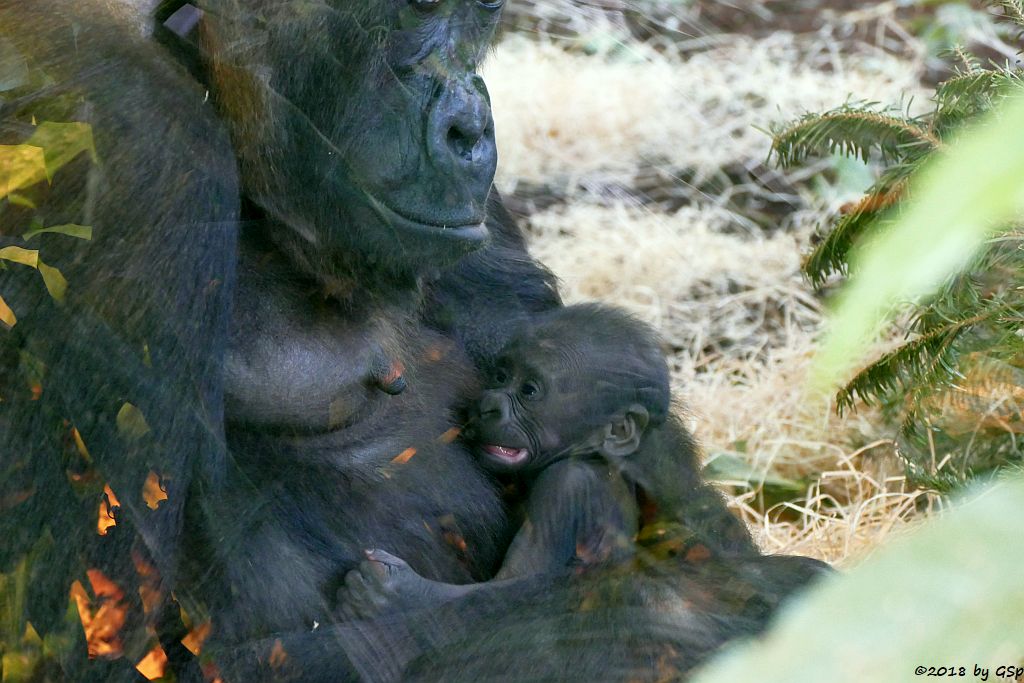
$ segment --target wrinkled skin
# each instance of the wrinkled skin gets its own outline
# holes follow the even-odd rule
[[[679,472],[688,525],[750,557],[697,566],[662,561],[627,575],[597,573],[587,581],[496,589],[445,607],[356,622],[334,623],[336,588],[372,546],[392,549],[424,577],[450,583],[480,582],[495,574],[514,530],[498,488],[454,435],[452,407],[474,392],[475,367],[487,365],[516,322],[560,304],[550,275],[533,261],[490,187],[495,162],[492,123],[485,88],[475,73],[501,13],[499,7],[471,0],[291,0],[202,0],[161,3],[154,14],[142,0],[0,2],[1,145],[32,143],[47,150],[47,172],[1,205],[0,245],[33,248],[69,282],[60,303],[50,294],[36,271],[19,265],[0,271],[0,293],[19,315],[14,329],[0,332],[0,532],[0,573],[31,566],[22,616],[42,635],[63,632],[69,585],[93,568],[117,583],[126,597],[125,656],[88,659],[81,631],[58,665],[69,680],[133,680],[152,625],[180,680],[199,680],[198,665],[182,646],[178,602],[193,620],[213,621],[205,651],[228,680],[448,679],[475,670],[481,680],[518,671],[525,678],[597,675],[650,678],[654,658],[685,672],[730,638],[760,628],[776,605],[809,575],[753,554],[748,536],[728,530],[723,503],[699,479],[692,442],[680,427],[673,438],[692,461]],[[57,163],[63,142],[36,132],[42,121],[81,121],[90,125],[96,155],[80,151]],[[92,240],[45,233],[28,242],[20,236],[31,223],[90,225]],[[102,537],[95,532],[105,483],[117,494],[116,526]],[[154,481],[168,496],[155,510],[144,492]]]

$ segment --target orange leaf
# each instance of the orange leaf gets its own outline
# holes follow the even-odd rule
[[[193,628],[181,641],[182,645],[197,657],[201,651],[203,643],[210,633],[212,629],[212,625],[210,621],[206,621]]]
[[[87,569],[87,575],[97,599],[91,599],[80,581],[74,581],[69,592],[76,604],[85,635],[89,658],[103,657],[115,658],[123,654],[120,632],[126,620],[127,609],[123,602],[124,595],[120,588],[98,569]]]
[[[104,492],[106,495],[106,499],[101,498],[99,505],[99,511],[97,525],[97,530],[100,535],[105,535],[110,527],[116,526],[116,521],[111,513],[113,508],[121,505],[108,485],[104,485]]]
[[[276,639],[269,658],[269,664],[274,668],[280,668],[287,660],[288,656],[280,639]]]
[[[453,427],[442,434],[438,439],[441,443],[448,444],[453,442],[459,435],[462,430],[458,427]]]
[[[154,471],[150,471],[144,484],[142,494],[144,500],[149,508],[155,510],[163,500],[167,500],[168,496],[162,482],[162,478]]]
[[[162,678],[165,675],[168,661],[166,654],[158,643],[135,667],[147,680],[154,680]]]
[[[406,449],[392,460],[391,462],[397,464],[406,464],[416,453],[418,449],[411,447]]]

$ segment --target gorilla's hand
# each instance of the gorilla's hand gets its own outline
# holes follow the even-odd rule
[[[357,568],[348,572],[343,585],[338,591],[339,612],[344,619],[359,619],[372,618],[391,611],[398,611],[409,607],[428,604],[448,598],[443,589],[445,585],[434,582],[419,575],[403,560],[384,550],[365,550],[366,557]]]

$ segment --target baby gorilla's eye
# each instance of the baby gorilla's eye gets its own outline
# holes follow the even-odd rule
[[[494,370],[492,374],[492,378],[494,382],[500,385],[504,384],[508,381],[509,377],[507,373],[502,369],[499,368]]]
[[[521,394],[525,397],[529,398],[536,397],[540,392],[538,385],[530,381],[528,381],[523,383],[520,390]]]

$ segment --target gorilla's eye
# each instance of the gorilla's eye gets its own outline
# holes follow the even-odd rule
[[[410,0],[410,4],[411,4],[418,9],[427,11],[433,10],[442,4],[442,0]]]
[[[540,390],[537,384],[531,381],[523,382],[523,384],[520,389],[520,393],[527,398],[533,398],[539,396]]]
[[[504,384],[508,381],[509,377],[507,373],[502,368],[498,368],[493,371],[492,376],[493,381],[500,385]]]

